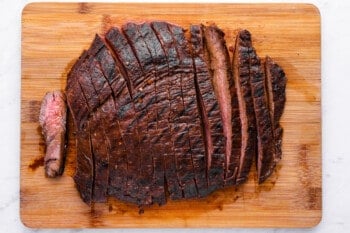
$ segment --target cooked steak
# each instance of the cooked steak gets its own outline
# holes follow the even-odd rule
[[[166,157],[164,164],[165,179],[169,195],[173,199],[178,199],[182,198],[184,194],[181,182],[178,173],[179,168],[178,167],[177,151],[178,144],[175,144],[175,137],[182,136],[177,133],[180,126],[174,120],[175,116],[182,106],[181,95],[181,84],[180,80],[175,72],[175,68],[178,67],[180,62],[178,58],[174,40],[168,28],[168,24],[165,22],[152,22],[151,26],[164,52],[167,66],[167,73],[160,79],[155,82],[157,93],[161,91],[166,95],[162,95],[163,97],[159,98],[163,104],[161,109],[159,109],[158,117],[168,122],[169,126],[160,132],[158,136],[154,138],[153,143],[155,142],[160,145],[160,151],[168,150],[167,152],[163,152]],[[166,145],[166,147],[161,148],[161,144]],[[182,134],[186,134],[183,131]]]
[[[234,78],[237,89],[237,95],[239,106],[241,125],[241,133],[242,137],[239,169],[236,178],[236,183],[240,184],[246,181],[256,152],[256,139],[257,141],[256,123],[252,93],[250,82],[250,54],[252,50],[251,38],[250,33],[246,30],[242,30],[237,34],[233,58]]]
[[[281,159],[282,151],[282,143],[283,129],[279,122],[281,117],[284,109],[286,98],[285,90],[286,86],[287,79],[283,70],[283,69],[268,56],[266,56],[265,63],[266,84],[269,102],[271,116],[271,120],[273,127],[275,146],[276,160]]]
[[[199,192],[200,196],[205,196],[211,191],[205,188],[209,183],[208,173],[211,165],[211,159],[215,149],[217,153],[221,153],[224,157],[224,150],[225,138],[223,134],[223,130],[222,119],[217,98],[215,94],[211,74],[209,70],[209,64],[208,57],[204,42],[203,32],[201,26],[197,25],[192,25],[190,29],[192,48],[192,53],[195,69],[195,83],[198,107],[200,111],[200,116],[202,120],[202,127],[205,141],[205,159],[199,160],[196,167],[198,177],[197,177],[199,189],[206,192]]]
[[[258,57],[252,46],[250,33],[242,30],[237,37],[233,63],[231,64],[223,32],[217,26],[192,25],[187,40],[184,28],[165,22],[156,21],[139,24],[128,23],[119,28],[111,28],[104,37],[96,36],[89,49],[84,51],[71,70],[68,76],[66,91],[68,105],[73,117],[77,139],[77,166],[74,178],[77,188],[86,203],[105,202],[109,196],[139,205],[165,204],[167,198],[176,199],[203,197],[220,188],[239,184],[245,181],[255,156],[257,156],[258,177],[260,182],[268,177],[276,163],[276,157],[280,156],[282,129],[279,122],[284,107],[285,97],[285,77],[283,71],[270,60],[265,61],[266,79]]]
[[[173,39],[179,61],[178,69],[175,70],[177,78],[180,79],[180,100],[179,104],[174,106],[177,110],[173,111],[174,135],[175,154],[178,172],[177,171],[183,193],[183,197],[187,198],[196,197],[198,194],[198,189],[195,174],[194,161],[197,161],[205,155],[204,143],[201,130],[201,124],[196,99],[196,95],[194,79],[194,68],[189,45],[184,35],[184,29],[177,26],[168,24],[168,27]]]
[[[272,173],[275,166],[275,148],[274,143],[273,130],[271,122],[270,112],[268,104],[268,99],[265,84],[265,76],[262,64],[261,65],[260,59],[257,55],[253,47],[250,51],[250,57],[249,61],[250,65],[250,82],[252,95],[253,99],[256,122],[257,132],[257,152],[256,161],[258,180],[261,184]]]
[[[66,136],[66,119],[67,113],[66,98],[64,94],[60,91],[54,91],[46,93],[43,99],[40,111],[39,120],[44,138],[46,146],[46,154],[44,158],[44,163],[45,173],[47,177],[53,177],[60,176],[63,172],[65,156]]]

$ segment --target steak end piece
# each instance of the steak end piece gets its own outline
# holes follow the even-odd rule
[[[45,173],[47,177],[54,177],[62,175],[64,167],[65,154],[66,140],[66,119],[67,113],[66,98],[64,94],[60,91],[53,91],[46,94],[42,102],[39,118],[39,122],[41,126],[46,146],[46,154],[44,159],[44,163]]]

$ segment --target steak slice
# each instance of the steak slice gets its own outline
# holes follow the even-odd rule
[[[257,132],[257,159],[256,157],[257,165],[258,180],[260,184],[267,179],[266,178],[270,176],[276,164],[275,159],[275,147],[274,142],[273,131],[268,103],[268,99],[265,84],[265,76],[263,66],[261,65],[260,58],[258,57],[254,48],[250,49],[250,82],[252,94],[255,113]]]
[[[283,129],[279,122],[281,117],[284,110],[285,103],[286,99],[286,95],[285,92],[287,79],[283,70],[283,69],[268,56],[266,56],[265,63],[266,84],[268,96],[270,110],[271,120],[273,128],[274,136],[275,143],[276,161],[281,159],[282,151],[282,143]]]
[[[203,32],[201,26],[197,25],[192,25],[190,28],[192,48],[192,52],[195,68],[195,79],[198,107],[201,113],[203,133],[204,133],[206,152],[206,159],[205,164],[199,163],[197,175],[198,174],[202,175],[197,179],[201,182],[198,182],[199,190],[205,190],[202,186],[207,184],[209,182],[208,177],[207,170],[210,166],[212,156],[215,149],[217,153],[224,155],[225,151],[225,137],[223,133],[223,129],[222,118],[219,106],[219,102],[215,94],[211,74],[209,70],[210,65],[209,64],[207,51],[204,44]],[[208,193],[202,193],[201,196],[204,196]]]
[[[44,96],[41,106],[39,118],[39,122],[41,127],[45,142],[46,148],[46,153],[44,159],[45,176],[49,177],[54,177],[62,175],[64,167],[65,156],[66,138],[66,123],[67,113],[66,98],[64,94],[60,91],[55,91],[49,92]]]
[[[210,67],[214,92],[218,100],[222,123],[224,138],[224,147],[220,148],[215,148],[216,150],[211,159],[212,162],[211,167],[212,172],[211,179],[219,184],[215,189],[225,185],[226,178],[231,183],[234,183],[232,178],[234,171],[235,158],[236,154],[232,155],[232,142],[233,138],[232,129],[232,97],[230,92],[233,85],[232,71],[229,60],[229,56],[224,37],[224,33],[217,27],[213,25],[207,27],[202,24],[202,28],[204,37],[205,47],[208,52],[208,59],[210,63]]]
[[[250,33],[246,30],[241,30],[236,37],[235,48],[233,57],[234,77],[234,81],[237,88],[237,93],[241,124],[241,131],[242,139],[240,161],[238,172],[236,178],[236,184],[244,183],[247,179],[256,151],[256,141],[257,139],[256,124],[253,99],[250,82],[250,53],[253,49],[252,46]]]

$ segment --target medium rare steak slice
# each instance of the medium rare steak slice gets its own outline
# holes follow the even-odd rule
[[[234,53],[233,57],[234,77],[235,84],[237,88],[237,94],[240,114],[242,139],[240,161],[238,172],[236,178],[236,183],[240,184],[246,181],[254,158],[256,153],[256,141],[257,139],[256,124],[253,99],[250,82],[250,53],[252,50],[251,38],[250,33],[246,30],[242,30],[237,34]]]
[[[66,123],[67,113],[66,98],[64,94],[60,91],[55,91],[49,92],[44,96],[41,106],[39,118],[39,122],[41,127],[45,142],[46,146],[46,153],[44,159],[45,176],[49,177],[54,177],[59,176],[62,174],[64,166],[66,141]]]
[[[283,129],[279,122],[281,117],[284,110],[285,103],[286,99],[286,95],[285,92],[287,79],[283,70],[283,69],[268,56],[267,56],[265,60],[265,64],[266,84],[269,102],[270,112],[274,135],[275,144],[276,160],[281,159],[282,151],[282,143]]]
[[[235,160],[236,154],[232,154],[232,142],[233,138],[232,129],[232,97],[230,92],[233,84],[232,71],[230,64],[229,56],[224,37],[224,33],[217,27],[213,25],[207,27],[202,25],[202,30],[203,30],[205,46],[208,52],[208,60],[209,60],[213,86],[214,88],[214,92],[218,100],[222,121],[223,131],[225,143],[224,147],[215,149],[211,159],[211,165],[209,174],[211,182],[217,183],[215,190],[225,185],[225,179],[231,180],[230,183],[234,183],[232,178],[234,173]]]

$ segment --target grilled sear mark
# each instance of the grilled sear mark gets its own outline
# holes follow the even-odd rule
[[[112,49],[115,56],[117,60],[117,65],[119,69],[127,83],[128,89],[132,97],[134,87],[139,82],[137,81],[142,79],[143,73],[142,68],[133,51],[127,40],[122,32],[117,28],[113,27],[106,34],[105,38],[107,42]]]

